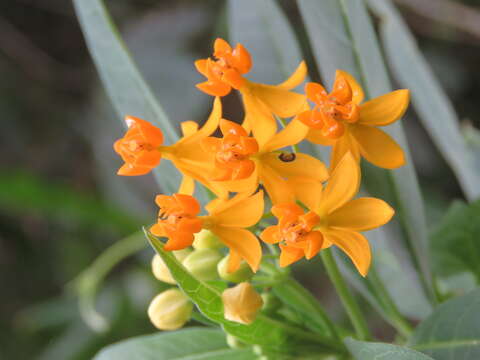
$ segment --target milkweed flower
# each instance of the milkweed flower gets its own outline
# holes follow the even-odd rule
[[[209,179],[226,191],[253,193],[261,182],[273,203],[291,202],[295,200],[294,190],[287,180],[298,176],[319,181],[326,181],[329,172],[321,161],[307,154],[285,152],[280,149],[296,144],[303,140],[307,134],[308,128],[300,122],[295,120],[291,121],[283,130],[262,142],[253,137],[248,136],[247,132],[242,126],[227,120],[223,119],[219,122],[223,138],[209,137],[202,140],[201,145],[205,151],[214,154],[214,170],[211,174]]]
[[[251,284],[247,282],[243,282],[233,287],[225,290],[222,294],[222,299],[224,307],[224,317],[228,320],[248,325],[254,321],[263,304],[263,299],[255,290]]]
[[[270,137],[277,131],[277,124],[274,115],[284,118],[291,117],[302,111],[306,103],[305,95],[288,91],[299,85],[306,77],[307,69],[303,60],[288,80],[278,85],[269,85],[252,82],[246,79],[244,75],[249,72],[253,64],[249,53],[242,44],[237,44],[234,49],[223,39],[217,38],[214,43],[213,58],[201,59],[195,62],[196,69],[207,78],[207,81],[197,84],[197,88],[210,95],[217,96],[225,96],[233,89],[239,90],[243,97],[245,112],[244,126],[252,130],[257,138]]]
[[[157,223],[149,229],[156,236],[169,238],[164,247],[167,251],[183,249],[192,245],[194,238],[194,234],[206,229],[212,232],[226,246],[230,249],[228,271],[233,272],[239,269],[242,258],[246,261],[254,272],[258,269],[262,255],[260,243],[256,236],[246,229],[256,224],[262,218],[264,207],[263,192],[260,191],[251,196],[239,194],[230,199],[217,198],[205,206],[209,215],[199,216],[201,210],[200,205],[193,196],[182,194],[175,194],[171,196],[161,195],[156,196],[156,202],[160,209]]]
[[[371,262],[371,250],[367,239],[359,232],[373,229],[383,225],[389,221],[394,214],[394,210],[385,202],[379,199],[366,197],[352,200],[358,191],[360,182],[360,169],[358,163],[354,158],[351,153],[347,153],[333,171],[324,190],[321,183],[300,178],[291,180],[295,185],[297,199],[303,203],[308,209],[307,213],[295,203],[276,205],[272,208],[272,212],[279,220],[278,225],[268,227],[261,233],[261,239],[267,243],[279,244],[281,248],[280,265],[286,266],[305,257],[309,259],[316,255],[319,251],[332,245],[337,246],[347,254],[362,276],[366,276]]]
[[[358,161],[361,156],[375,165],[383,168],[392,169],[402,166],[405,162],[404,152],[398,144],[387,134],[377,127],[389,125],[402,117],[408,106],[409,100],[409,90],[403,89],[394,91],[363,103],[364,95],[362,88],[351,75],[338,69],[332,91],[328,93],[319,83],[307,83],[305,87],[307,98],[314,103],[314,107],[299,114],[298,119],[311,128],[308,138],[312,142],[323,145],[333,145],[331,161],[331,170],[335,167],[347,152],[351,152]]]
[[[163,146],[163,135],[161,130],[145,120],[131,116],[125,117],[128,129],[124,137],[116,141],[114,145],[115,151],[121,156],[125,163],[118,171],[118,175],[142,175],[146,174],[159,164],[162,158],[170,160],[184,175],[179,192],[188,194],[192,194],[194,190],[194,179],[211,189],[218,196],[227,197],[226,193],[209,182],[204,173],[209,172],[213,159],[212,155],[201,150],[199,144],[201,140],[211,135],[217,128],[222,115],[221,100],[217,97],[214,101],[213,109],[206,123],[199,129],[198,124],[192,121],[181,122],[182,136],[174,145]]]

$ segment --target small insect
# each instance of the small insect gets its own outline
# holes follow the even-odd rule
[[[296,158],[296,154],[294,153],[282,153],[279,155],[279,159],[284,162],[291,162],[295,160]]]

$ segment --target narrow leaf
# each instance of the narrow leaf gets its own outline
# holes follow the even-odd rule
[[[345,342],[349,350],[356,360],[378,360],[382,359],[407,360],[435,360],[430,357],[409,348],[401,346],[383,343],[378,343],[358,341],[348,337]]]
[[[380,25],[380,32],[383,46],[389,63],[396,78],[401,85],[411,90],[412,102],[419,115],[420,120],[427,130],[433,141],[454,172],[467,198],[472,201],[480,196],[480,168],[475,163],[474,154],[466,145],[459,128],[459,121],[452,104],[444,92],[439,83],[419,49],[413,36],[396,9],[390,1],[380,0],[368,0],[369,4],[381,20]]]

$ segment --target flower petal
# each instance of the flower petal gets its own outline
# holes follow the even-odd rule
[[[371,253],[370,246],[367,239],[361,233],[346,230],[334,229],[328,229],[324,234],[326,240],[337,246],[348,255],[361,275],[365,277],[367,275],[371,262]]]
[[[329,168],[331,172],[339,163],[346,154],[350,152],[358,163],[360,160],[360,152],[357,144],[352,138],[352,136],[348,130],[334,145],[332,150]]]
[[[252,94],[254,96],[266,105],[271,112],[280,117],[287,118],[296,115],[303,110],[306,103],[306,99],[305,95],[289,91],[283,88],[279,88],[278,86],[269,85],[254,83],[250,83],[249,87]]]
[[[194,134],[198,131],[198,123],[197,123],[193,121],[185,121],[180,123],[183,137],[188,137]]]
[[[227,271],[228,273],[232,273],[238,270],[240,266],[242,258],[234,251],[232,250],[231,249],[228,258]]]
[[[182,181],[178,190],[178,193],[183,194],[189,195],[193,195],[195,188],[195,183],[193,178],[189,176],[185,175],[183,175]]]
[[[261,147],[273,137],[277,130],[277,125],[276,121],[267,107],[261,102],[245,87],[241,92],[243,96],[243,100],[245,111],[245,118],[242,125],[246,128],[251,128],[255,138]]]
[[[263,164],[258,166],[259,168],[259,175],[260,181],[263,185],[269,196],[273,204],[277,204],[294,202],[295,198],[294,193],[287,181],[280,176],[275,170]]]
[[[305,256],[307,260],[308,260],[314,257],[322,248],[324,241],[322,233],[318,231],[312,231],[306,235],[307,248],[305,250]]]
[[[304,257],[304,250],[299,248],[291,247],[280,244],[281,251],[280,258],[280,266],[283,267],[289,266],[291,264],[299,260],[303,257]]]
[[[218,96],[214,99],[212,111],[208,119],[202,127],[197,131],[188,137],[186,136],[176,144],[191,144],[200,141],[200,140],[209,136],[215,132],[219,125],[219,123],[222,117],[222,106],[220,98]]]
[[[360,183],[360,169],[359,165],[350,152],[348,152],[333,171],[322,195],[320,213],[324,214],[328,214],[341,207],[350,200],[358,191]]]
[[[263,191],[260,191],[251,196],[247,197],[242,195],[238,195],[231,199],[225,201],[221,208],[217,207],[211,215],[214,219],[215,224],[224,227],[239,227],[246,228],[255,225],[261,218],[263,214],[264,206]]]
[[[345,205],[328,215],[328,226],[333,227],[343,228],[355,231],[364,231],[374,229],[387,223],[391,219],[395,212],[385,201],[375,198],[359,198],[346,203]]]
[[[305,80],[306,75],[308,70],[305,61],[301,61],[296,70],[292,73],[288,79],[280,84],[277,85],[277,87],[288,90],[290,90],[296,87]]]
[[[358,123],[360,124],[367,125],[384,126],[392,123],[402,117],[409,105],[409,90],[405,89],[400,89],[378,97],[364,103],[360,108],[360,117]]]
[[[211,81],[209,80],[195,85],[198,89],[209,95],[214,96],[224,96],[228,94],[231,90],[231,86],[229,84],[219,81]]]
[[[282,154],[274,153],[268,153],[263,155],[261,160],[274,170],[281,176],[285,178],[296,177],[304,177],[314,179],[320,181],[325,181],[328,177],[328,172],[323,162],[307,154],[299,153],[291,154],[293,159],[294,160],[288,161],[282,160]]]
[[[262,147],[262,151],[267,152],[294,145],[304,140],[307,135],[309,128],[301,122],[294,118],[287,126],[276,134]]]
[[[351,133],[358,145],[362,156],[367,160],[377,166],[388,169],[394,169],[404,165],[405,163],[405,158],[404,153],[400,145],[396,143],[394,139],[384,132],[376,127],[361,125],[356,125],[351,127]]]
[[[337,140],[331,139],[324,136],[322,134],[321,130],[317,129],[310,129],[307,135],[307,140],[316,144],[318,144],[324,146],[331,146],[335,144]]]
[[[362,88],[358,83],[353,76],[346,72],[342,70],[337,70],[336,73],[336,77],[340,75],[344,77],[346,79],[350,86],[352,90],[352,100],[355,104],[359,104],[363,101],[364,97],[364,93]]]
[[[276,226],[270,226],[264,229],[260,235],[261,240],[267,243],[271,244],[275,244],[281,241],[280,237],[278,236],[279,234],[279,227],[275,225]]]
[[[214,234],[218,236],[221,242],[222,242],[248,263],[254,273],[258,270],[262,255],[261,247],[259,241],[256,236],[246,229],[218,226],[216,226],[210,229]]]
[[[323,188],[322,184],[316,180],[300,177],[289,178],[288,181],[289,184],[294,191],[296,199],[298,200],[306,206],[311,210],[315,212],[319,211],[322,196]]]

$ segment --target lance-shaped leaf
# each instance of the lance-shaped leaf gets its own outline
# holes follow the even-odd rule
[[[383,343],[378,343],[358,341],[348,337],[345,342],[349,350],[353,355],[355,360],[378,360],[382,359],[409,360],[435,360],[430,357],[407,347]]]

